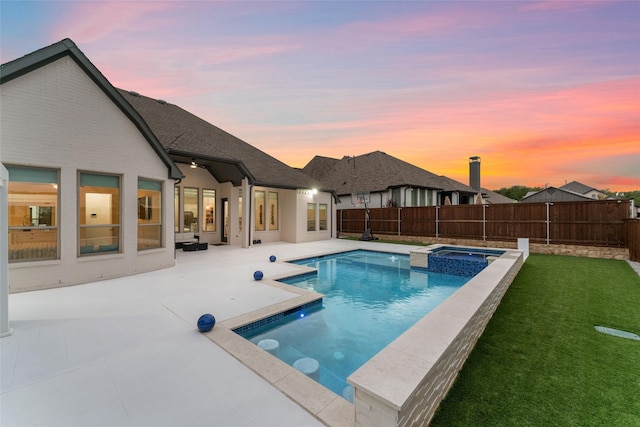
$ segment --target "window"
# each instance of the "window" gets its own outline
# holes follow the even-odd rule
[[[392,189],[392,200],[395,202],[396,206],[402,206],[401,189],[399,188],[396,188]]]
[[[327,230],[327,204],[319,204],[319,230]]]
[[[433,202],[433,190],[427,190],[429,189],[425,190],[426,201],[425,202],[425,206],[431,206]]]
[[[256,207],[255,229],[257,231],[265,231],[265,191],[255,191],[255,203]]]
[[[416,188],[410,188],[409,190],[411,194],[411,206],[415,207],[420,205],[418,203],[418,198],[420,190]]]
[[[143,179],[138,179],[138,241],[137,248],[140,250],[162,247],[162,183]]]
[[[176,186],[174,188],[174,232],[179,234],[180,230],[180,221],[179,217],[180,209],[180,187]]]
[[[207,232],[211,232],[216,231],[215,211],[216,203],[216,194],[215,190],[210,190],[204,189],[203,194],[202,205],[205,213],[204,218],[204,222],[202,228],[203,231]]]
[[[83,255],[110,252],[120,252],[119,240],[120,236],[120,177],[115,175],[108,175],[88,173],[79,173],[79,254]]]
[[[274,192],[269,192],[269,230],[278,230],[278,193]]]
[[[313,203],[308,203],[307,206],[307,231],[315,231],[316,229],[316,205]]]
[[[196,188],[184,188],[184,217],[183,232],[198,232],[198,200],[199,190]]]
[[[6,166],[9,173],[8,194],[8,258],[10,263],[24,261],[34,261],[58,258],[58,186],[59,182],[57,170]]]

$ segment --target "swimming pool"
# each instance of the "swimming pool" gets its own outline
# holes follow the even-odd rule
[[[324,294],[322,306],[316,305],[317,309],[297,310],[273,322],[243,331],[241,335],[257,345],[264,340],[276,340],[279,348],[272,353],[292,367],[299,359],[310,358],[319,361],[319,371],[314,377],[324,386],[348,400],[353,401],[353,390],[345,379],[468,281],[468,277],[429,272],[410,268],[409,255],[360,250],[293,261],[296,264],[318,269],[316,274],[307,274],[279,280],[287,284]]]

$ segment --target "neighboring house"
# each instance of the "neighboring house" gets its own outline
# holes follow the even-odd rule
[[[617,200],[616,197],[610,196],[603,192],[591,187],[585,185],[576,181],[558,187],[548,187],[540,191],[527,193],[525,197],[521,199],[521,203],[543,203],[550,202],[573,201],[606,200]]]
[[[503,204],[516,203],[516,201],[503,195],[485,188],[481,188],[482,199],[484,204]]]
[[[603,192],[576,181],[560,186],[561,189],[573,192],[587,197],[596,200],[615,200],[616,198],[609,195]]]
[[[262,242],[285,241],[294,243],[328,239],[335,235],[332,211],[336,208],[331,192],[320,190],[315,180],[296,169],[292,168],[245,142],[173,104],[143,96],[137,93],[119,90],[129,103],[140,113],[172,159],[185,176],[175,187],[174,201],[175,211],[174,226],[176,232],[193,232],[199,235],[200,241],[214,244],[225,243],[246,246],[257,240]],[[247,194],[252,195],[247,202]]]
[[[334,190],[339,199],[338,209],[365,207],[376,208],[394,206],[402,207],[417,206],[429,206],[449,204],[471,204],[475,202],[476,192],[468,186],[443,176],[439,176],[380,151],[376,151],[367,154],[351,157],[347,156],[340,159],[316,156],[303,168],[303,172],[321,182],[323,187]]]
[[[176,106],[115,89],[70,39],[66,39],[1,66],[0,161],[8,170],[8,222],[9,287],[11,292],[57,287],[138,273],[171,266],[175,263],[174,232],[193,231],[203,242],[236,244],[246,247],[259,240],[301,242],[331,238],[335,234],[332,213],[335,206],[331,192],[318,191],[310,178]]]
[[[559,202],[582,201],[590,201],[594,199],[562,188],[552,187],[548,187],[537,192],[528,193],[525,197],[520,200],[520,203],[540,203]]]
[[[64,286],[143,272],[174,265],[172,192],[175,180],[183,176],[141,117],[71,41],[65,40],[4,64],[0,67],[0,159],[8,171],[8,230],[9,290],[13,292]]]

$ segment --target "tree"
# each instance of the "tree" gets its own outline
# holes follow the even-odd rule
[[[606,189],[601,191],[611,196],[616,197],[623,200],[634,199],[635,206],[640,206],[640,190],[636,190],[623,192],[617,192]]]
[[[511,187],[505,187],[494,191],[497,193],[510,198],[514,200],[520,200],[528,193],[534,191],[539,191],[543,189],[540,187],[529,187],[520,185],[516,185]]]

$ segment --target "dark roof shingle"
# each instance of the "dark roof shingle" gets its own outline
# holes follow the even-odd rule
[[[390,188],[408,186],[441,190],[475,193],[470,187],[446,177],[437,175],[380,151],[375,151],[364,155],[351,157],[347,156],[340,159],[316,156],[304,167],[303,171],[321,182],[323,187],[335,190],[338,195],[342,195],[365,191],[374,192],[384,191]]]
[[[241,162],[254,180],[255,185],[269,186],[281,188],[311,188],[316,187],[316,182],[310,177],[278,160],[244,141],[194,115],[176,105],[144,96],[136,93],[118,89],[124,98],[137,110],[169,153],[174,152],[189,153],[195,157],[201,156],[207,158],[219,159],[235,163]]]

